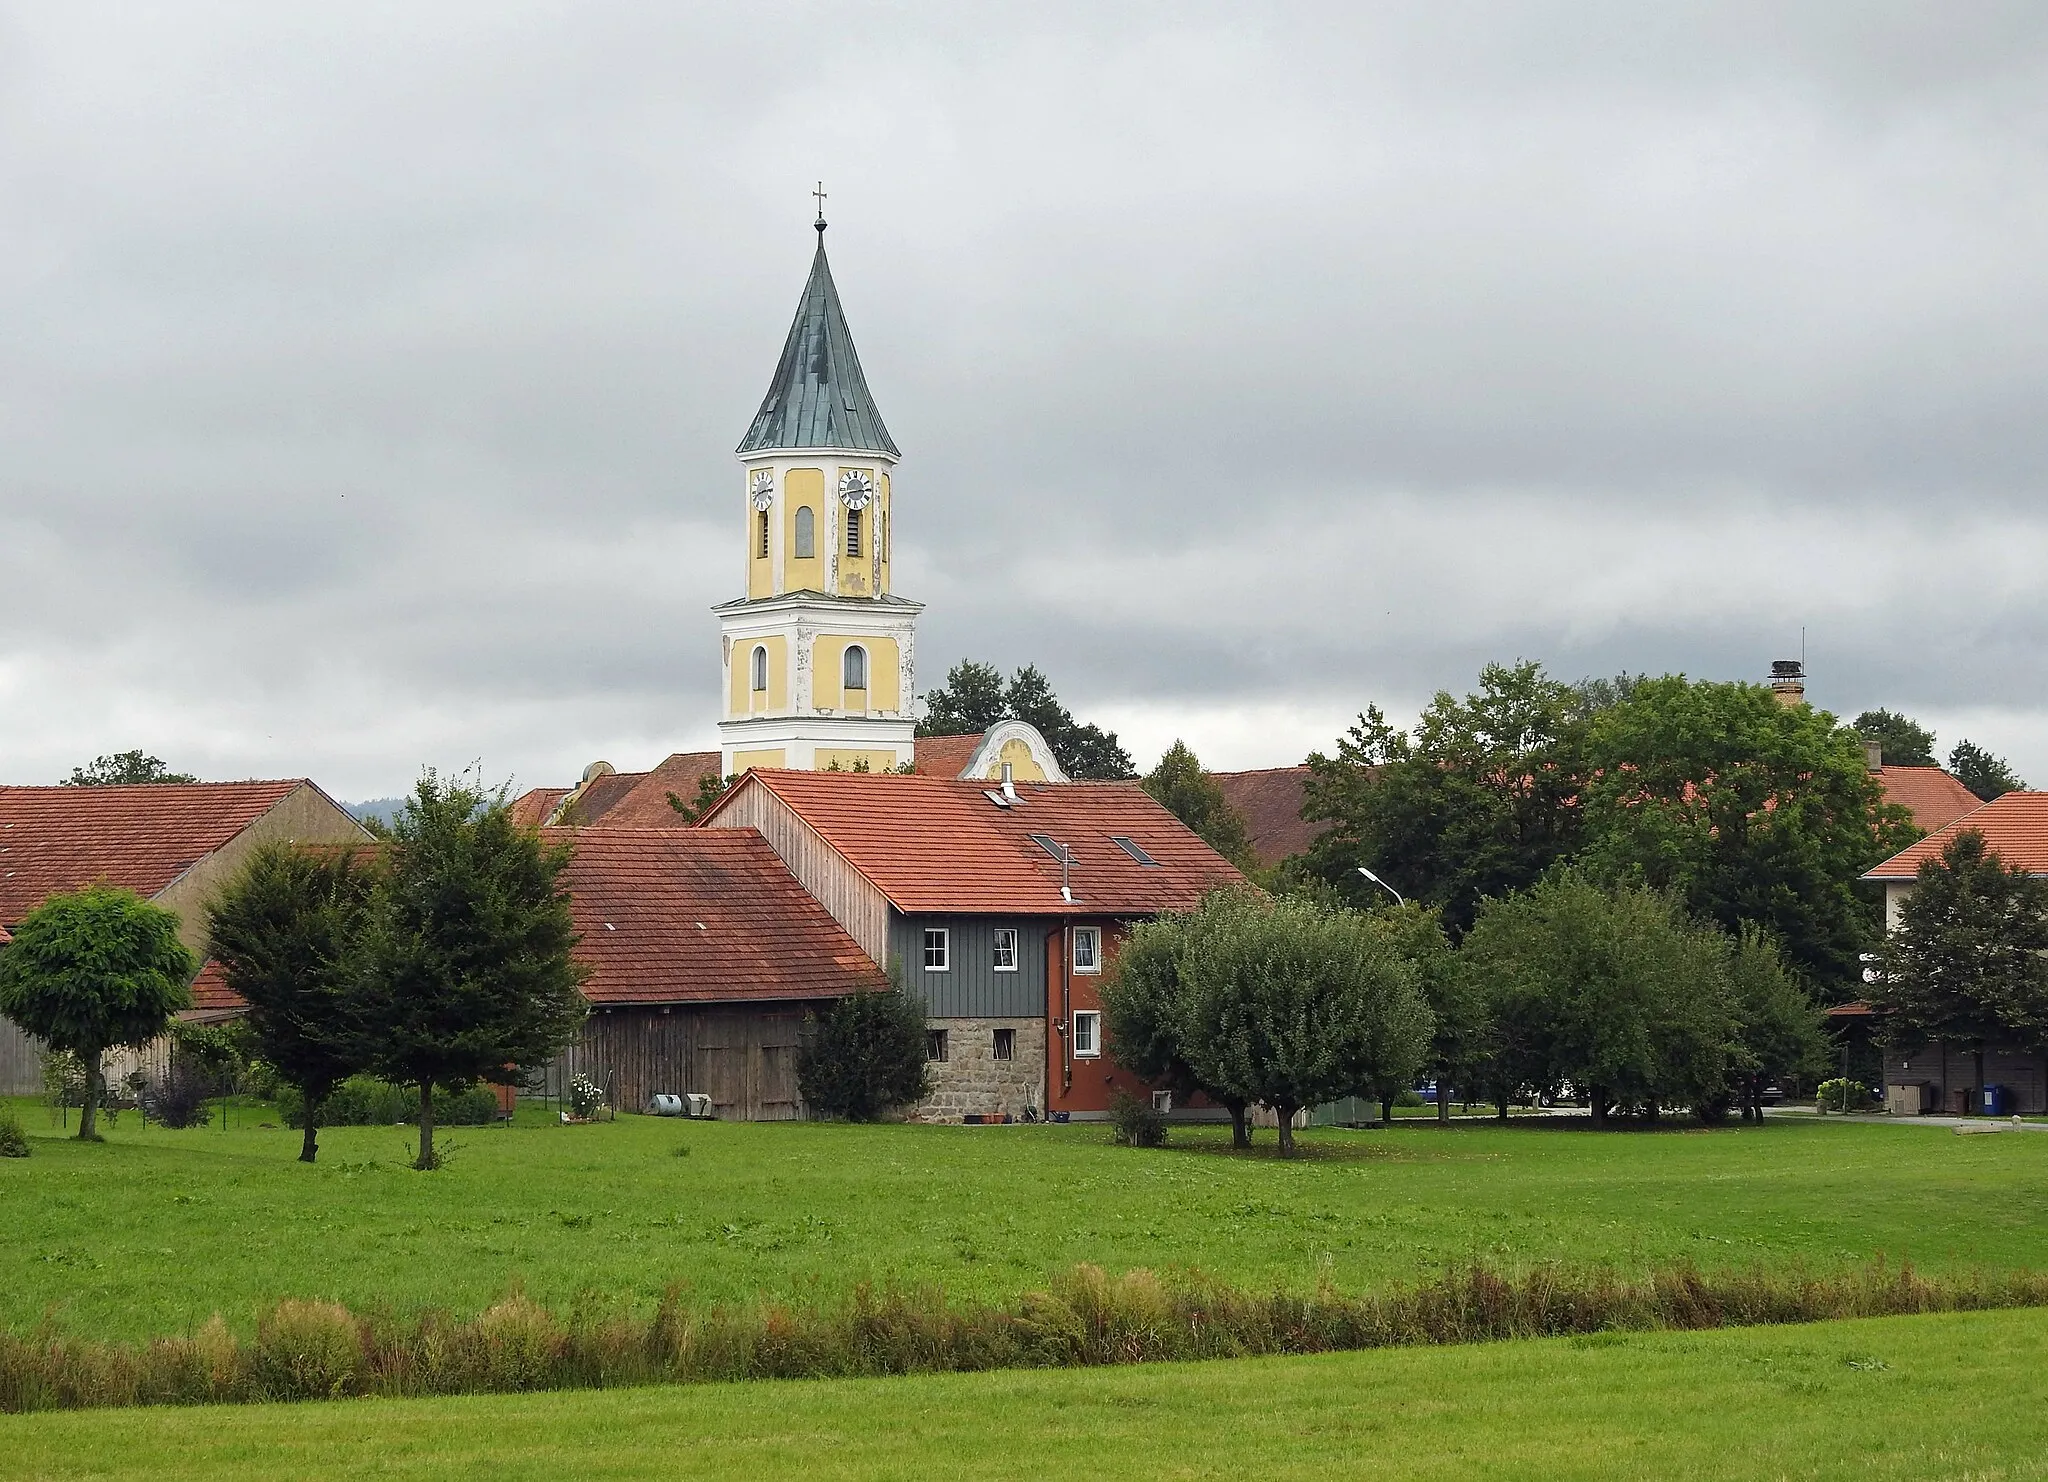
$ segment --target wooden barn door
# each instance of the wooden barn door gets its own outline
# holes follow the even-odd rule
[[[702,1017],[696,1042],[693,1089],[709,1094],[717,1117],[736,1120],[792,1120],[803,1115],[796,1073],[796,1058],[802,1023],[800,1015],[785,1011],[710,1011]]]

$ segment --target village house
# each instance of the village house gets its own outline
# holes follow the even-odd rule
[[[370,840],[368,831],[316,785],[302,778],[272,781],[93,787],[0,785],[0,936],[50,896],[102,882],[125,888],[179,915],[179,937],[199,960],[205,958],[205,898],[239,869],[252,850],[266,843],[349,843]],[[41,1088],[34,1043],[11,1023],[0,1018],[0,1094],[25,1094]],[[241,1007],[208,963],[192,984],[194,1004],[185,1017],[202,1020],[223,1018]]]

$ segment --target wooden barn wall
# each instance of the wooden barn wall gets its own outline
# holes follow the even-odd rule
[[[624,1112],[644,1112],[653,1094],[705,1093],[711,1097],[714,1113],[723,1120],[796,1120],[804,1114],[794,1064],[806,1007],[800,1003],[736,1007],[627,1007],[594,1011],[585,1022],[579,1041],[547,1068],[544,1093],[560,1097],[570,1078],[581,1073],[606,1090],[613,1106]]]
[[[0,1017],[0,1095],[20,1096],[41,1094],[43,1087],[41,1066],[39,1058],[40,1044],[10,1020]]]
[[[758,829],[808,893],[815,897],[877,965],[886,967],[889,948],[889,906],[884,894],[818,835],[793,809],[761,784],[742,782],[733,800],[707,827],[752,827]]]

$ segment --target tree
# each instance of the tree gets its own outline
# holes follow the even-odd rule
[[[1182,969],[1199,925],[1192,915],[1172,914],[1135,925],[1109,966],[1100,989],[1107,1043],[1115,1061],[1154,1087],[1182,1094],[1200,1092],[1231,1112],[1233,1148],[1251,1146],[1246,1099],[1216,1085],[1205,1083],[1186,1059],[1182,1047],[1186,1032],[1188,990]]]
[[[1587,702],[1573,687],[1552,680],[1533,662],[1485,667],[1478,691],[1460,699],[1439,691],[1411,733],[1394,729],[1377,706],[1369,707],[1341,742],[1335,758],[1312,753],[1304,816],[1333,822],[1310,850],[1309,866],[1353,903],[1364,904],[1375,890],[1358,876],[1358,866],[1371,867],[1409,898],[1437,908],[1454,937],[1468,927],[1482,899],[1529,885],[1574,848],[1578,837],[1579,754]]]
[[[433,1145],[433,1088],[460,1091],[480,1081],[505,1083],[522,1068],[544,1063],[574,1038],[587,1010],[577,987],[588,971],[570,957],[578,939],[560,877],[571,857],[570,845],[544,845],[537,830],[520,828],[511,821],[503,788],[493,795],[428,771],[394,822],[386,863],[363,927],[359,966],[365,1011],[376,1030],[371,1069],[390,1080],[418,1087],[421,1119],[417,1169],[438,1167]]]
[[[1886,1037],[1898,1043],[1958,1042],[1975,1046],[1977,1087],[1982,1090],[1984,1040],[2004,1032],[2040,1050],[2048,1039],[2048,893],[2048,881],[2007,865],[1990,851],[1981,832],[1964,828],[1949,840],[1938,857],[1924,861],[1882,953],[1882,972],[1867,997],[1884,1016]]]
[[[1272,1107],[1278,1121],[1281,1154],[1293,1153],[1293,1117],[1301,1108],[1413,1075],[1425,1056],[1432,1025],[1413,973],[1385,935],[1370,928],[1356,912],[1324,910],[1300,899],[1273,900],[1241,891],[1212,895],[1196,914],[1201,949],[1189,953],[1182,966],[1187,984],[1182,1053],[1199,1079],[1242,1099]]]
[[[0,953],[0,1012],[56,1050],[75,1053],[84,1067],[86,1079],[78,1138],[98,1142],[96,1111],[104,1093],[103,1055],[118,1046],[140,1047],[163,1033],[177,1011],[190,1005],[189,985],[198,964],[178,938],[178,916],[123,889],[97,884],[75,893],[52,896],[26,915]]]
[[[1964,738],[1951,751],[1948,770],[1971,792],[1980,799],[1987,802],[2007,792],[2026,790],[2027,784],[2017,776],[2005,760]]]
[[[1587,1099],[1595,1125],[1605,1125],[1612,1109],[1634,1107],[1653,1114],[1665,1106],[1701,1106],[1724,1094],[1740,1025],[1724,968],[1728,942],[1713,927],[1689,919],[1673,894],[1630,885],[1602,886],[1574,869],[1561,869],[1528,890],[1486,903],[1460,951],[1487,996],[1496,1022],[1514,1031],[1517,1069],[1540,1090],[1555,1090],[1568,1082]]]
[[[1919,767],[1933,767],[1939,765],[1934,755],[1935,737],[1931,731],[1903,715],[1882,708],[1863,712],[1854,721],[1853,728],[1864,739],[1881,743],[1883,761],[1888,765]]]
[[[1114,734],[1077,721],[1059,702],[1046,677],[1032,665],[1016,670],[1006,686],[994,665],[964,661],[949,671],[946,685],[925,695],[926,716],[916,727],[917,736],[980,734],[1004,719],[1016,719],[1031,725],[1042,734],[1068,776],[1084,780],[1117,780],[1136,776],[1134,766]]]
[[[686,803],[674,790],[664,794],[670,806],[687,823],[697,823],[737,780],[737,776],[722,776],[715,772],[700,775],[694,800]]]
[[[797,1058],[798,1085],[809,1110],[859,1123],[875,1120],[891,1107],[915,1104],[931,1094],[932,1082],[927,1049],[927,1025],[924,1005],[894,982],[899,973],[893,970],[891,988],[852,994],[833,1003],[810,1021]]]
[[[255,1054],[302,1094],[305,1110],[301,1161],[315,1162],[320,1108],[338,1085],[369,1066],[374,1036],[354,958],[372,897],[374,877],[347,849],[314,850],[275,844],[256,849],[241,872],[208,903],[209,955],[220,965],[227,985],[250,1004],[246,1018]]]
[[[191,774],[172,772],[162,760],[137,750],[99,756],[88,767],[75,767],[63,786],[96,786],[178,784],[196,783],[199,779]]]
[[[1593,717],[1585,741],[1581,808],[1584,837],[1577,861],[1598,879],[1639,881],[1678,892],[1687,910],[1736,934],[1747,921],[1763,925],[1776,937],[1794,970],[1839,994],[1860,983],[1859,956],[1879,928],[1873,904],[1857,893],[1859,875],[1918,836],[1905,809],[1886,803],[1881,783],[1868,772],[1860,737],[1821,710],[1781,705],[1768,688],[1752,684],[1691,682],[1681,675],[1642,681],[1630,699]]]
[[[1140,786],[1225,858],[1246,872],[1256,867],[1244,818],[1227,801],[1220,786],[1185,744],[1177,739]]]
[[[1483,1075],[1489,1045],[1487,1008],[1478,984],[1464,971],[1443,930],[1439,911],[1411,902],[1401,906],[1374,910],[1365,918],[1415,970],[1416,982],[1434,1023],[1422,1069],[1436,1080],[1437,1114],[1440,1124],[1450,1118],[1450,1088],[1469,1091]],[[1383,1082],[1378,1088],[1383,1120],[1391,1120],[1391,1100],[1406,1083]]]
[[[1815,1073],[1827,1064],[1828,1042],[1810,993],[1782,961],[1775,942],[1760,928],[1750,923],[1729,946],[1725,972],[1738,1022],[1731,1091],[1745,1121],[1762,1120],[1764,1087],[1771,1080]],[[1700,1109],[1711,1120],[1718,1104],[1711,1101]]]

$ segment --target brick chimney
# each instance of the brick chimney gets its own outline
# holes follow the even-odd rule
[[[1784,659],[1772,662],[1770,685],[1775,697],[1781,705],[1791,707],[1804,703],[1805,687],[1805,677],[1802,660]]]

